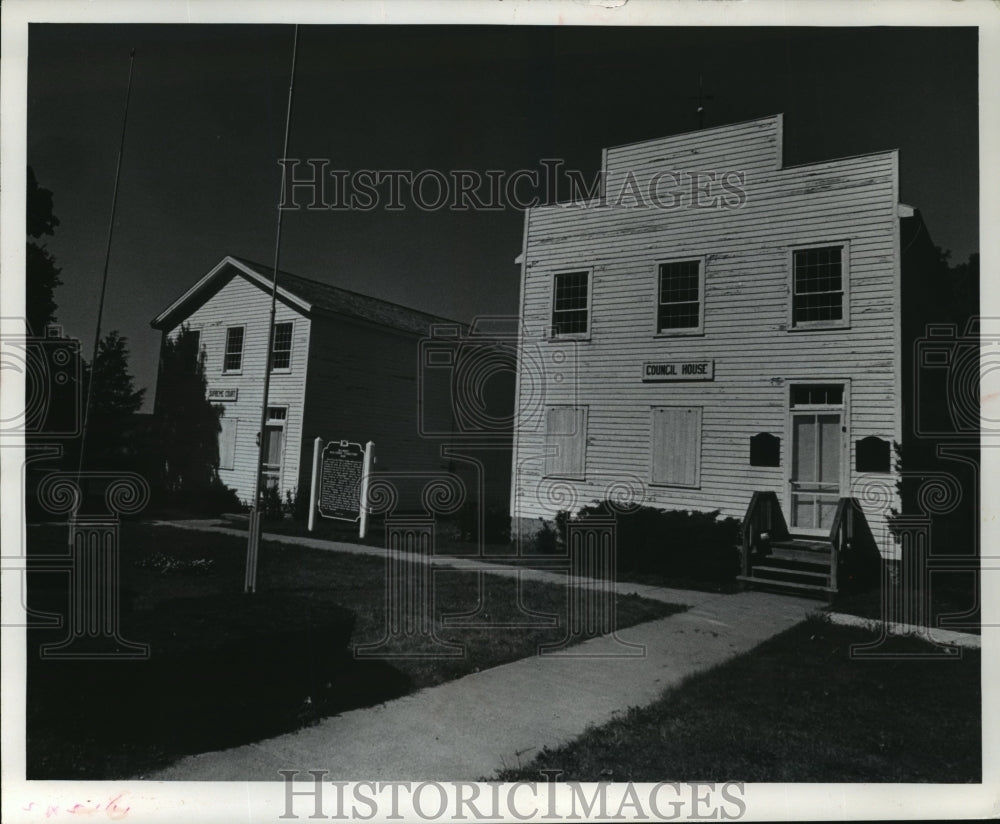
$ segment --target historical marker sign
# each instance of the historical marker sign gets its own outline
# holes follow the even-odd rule
[[[319,493],[317,502],[320,514],[325,517],[353,521],[357,520],[361,517],[362,505],[362,484],[365,460],[365,450],[360,444],[343,441],[332,441],[323,449],[319,476]]]

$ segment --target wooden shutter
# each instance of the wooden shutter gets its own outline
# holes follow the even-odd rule
[[[238,418],[228,418],[222,417],[220,421],[221,428],[218,441],[219,451],[219,469],[231,470],[234,468],[237,427]]]
[[[587,426],[587,407],[549,407],[546,417],[546,476],[584,479]]]
[[[652,433],[651,480],[654,484],[688,487],[698,487],[700,482],[701,424],[701,407],[653,407]]]

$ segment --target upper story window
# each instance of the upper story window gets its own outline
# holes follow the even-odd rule
[[[590,271],[578,271],[574,272],[557,273],[554,278],[552,321],[552,333],[554,337],[586,337],[589,333],[590,293]]]
[[[223,372],[236,372],[241,371],[242,367],[243,346],[244,338],[244,327],[240,326],[227,328],[226,345],[224,356]]]
[[[839,326],[847,324],[847,249],[846,245],[830,245],[826,246],[795,249],[792,252],[792,328],[798,328]]]
[[[292,345],[293,322],[275,323],[272,351],[272,370],[285,370],[290,368]]]
[[[700,333],[703,329],[703,290],[702,261],[697,259],[667,262],[659,264],[658,275],[657,333],[664,334]]]

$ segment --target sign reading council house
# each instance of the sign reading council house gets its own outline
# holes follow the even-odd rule
[[[714,360],[696,360],[692,361],[670,361],[644,362],[642,369],[642,378],[643,382],[659,381],[710,380],[714,380]]]

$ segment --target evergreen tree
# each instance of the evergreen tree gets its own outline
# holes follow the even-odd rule
[[[98,469],[122,468],[133,465],[139,446],[134,443],[135,415],[142,405],[146,389],[136,389],[134,379],[129,370],[127,340],[116,331],[111,331],[100,341],[95,366],[89,370],[88,378],[93,380],[90,411],[87,422],[86,458],[88,465]]]
[[[217,472],[219,460],[218,446],[219,420],[222,410],[207,401],[204,355],[200,350],[199,335],[184,326],[174,339],[165,338],[162,346],[158,380],[155,429],[157,434],[161,459],[159,463],[160,488],[169,495],[190,502],[218,485]]]
[[[47,325],[55,320],[56,305],[53,292],[61,283],[59,276],[61,269],[55,265],[55,259],[43,246],[34,241],[45,235],[52,235],[59,222],[53,212],[53,198],[52,191],[39,187],[32,168],[27,168],[26,227],[29,238],[26,245],[26,286],[25,305],[29,333],[43,337]]]

